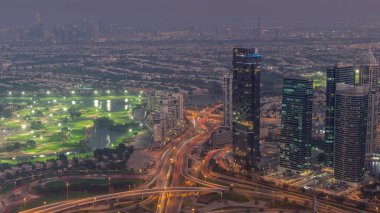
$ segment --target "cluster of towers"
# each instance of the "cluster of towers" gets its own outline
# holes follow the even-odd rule
[[[376,146],[375,145],[378,107],[378,83],[379,63],[369,49],[363,56],[359,65],[355,65],[346,63],[337,63],[334,67],[327,69],[326,98],[325,142],[326,166],[334,168],[335,179],[351,183],[359,183],[364,180],[365,162],[366,156],[370,156],[375,152]]]
[[[335,179],[351,183],[359,183],[363,181],[366,155],[371,155],[375,149],[376,128],[377,122],[378,91],[377,84],[379,65],[372,52],[368,51],[364,55],[361,63],[357,66],[346,63],[337,63],[334,67],[327,69],[326,98],[326,128],[324,149],[326,156],[326,166],[334,168]],[[258,53],[258,49],[233,48],[233,71],[224,76],[225,86],[224,90],[225,116],[224,124],[231,127],[233,150],[236,162],[248,170],[258,169],[261,156],[260,149],[260,65],[263,56]],[[302,172],[312,168],[311,162],[312,120],[313,96],[313,80],[299,77],[284,77],[282,94],[281,117],[281,127],[280,144],[281,148],[280,163],[280,168],[291,171]]]

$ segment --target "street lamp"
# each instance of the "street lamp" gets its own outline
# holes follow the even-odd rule
[[[109,190],[109,195],[111,192],[111,177],[108,178]]]
[[[26,210],[26,197],[23,198],[24,210]]]
[[[95,208],[96,202],[96,198],[95,196],[93,205]]]
[[[66,197],[68,201],[69,195],[69,184],[70,183],[66,182]]]
[[[195,208],[192,208],[192,212],[194,213],[195,212]]]
[[[140,168],[139,170],[140,176],[139,174],[140,178],[139,177],[140,180],[140,186],[142,183],[141,175],[142,171]]]
[[[220,192],[221,198],[221,203],[223,198],[222,195],[223,197],[223,192],[222,191]]]

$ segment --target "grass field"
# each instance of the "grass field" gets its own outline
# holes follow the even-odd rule
[[[22,147],[12,151],[17,155],[42,156],[61,152],[81,150],[85,150],[84,145],[79,142],[88,138],[89,134],[88,130],[94,125],[94,120],[101,117],[106,117],[113,121],[114,124],[131,124],[134,128],[126,130],[114,143],[120,143],[125,139],[131,137],[141,130],[135,123],[132,113],[134,108],[140,105],[144,98],[140,95],[120,95],[116,96],[112,95],[74,96],[67,97],[46,95],[41,97],[16,96],[8,95],[9,96],[0,98],[0,104],[14,104],[18,107],[11,109],[7,109],[8,113],[8,117],[2,116],[0,120],[0,129],[3,133],[0,137],[0,155],[2,159],[0,163],[8,162],[13,160],[4,158],[7,152],[6,147],[13,148],[21,143]],[[28,146],[25,145],[27,140],[33,140],[35,144]],[[72,111],[79,112],[80,116],[72,116]],[[68,129],[68,133],[64,132],[66,128]],[[118,106],[113,109],[114,105]]]

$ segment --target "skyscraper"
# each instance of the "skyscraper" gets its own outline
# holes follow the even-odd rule
[[[224,119],[223,126],[230,127],[231,129],[232,125],[232,76],[230,72],[224,74],[223,92],[224,98],[223,96],[224,102]]]
[[[343,63],[338,63],[333,67],[327,69],[326,94],[326,105],[325,128],[325,140],[324,149],[326,156],[326,166],[333,167],[334,142],[334,124],[335,120],[334,115],[335,111],[336,85],[338,83],[345,83],[351,85],[355,85],[355,77],[353,64]]]
[[[223,90],[224,112],[224,120],[222,126],[218,128],[218,130],[213,133],[212,136],[212,145],[213,149],[219,149],[223,147],[228,144],[232,144],[232,76],[230,72],[228,72],[224,74]]]
[[[280,137],[281,148],[280,165],[284,170],[300,172],[311,168],[311,151],[312,129],[312,105],[313,91],[312,87],[313,83],[311,79],[295,78],[284,78],[282,97],[281,118],[281,139]]]
[[[258,53],[258,49],[254,48],[255,49],[233,48],[233,66],[232,89],[232,117],[233,149],[236,162],[248,170],[253,168],[257,168],[257,164],[260,160],[260,143],[259,139],[260,133],[260,63],[262,59],[262,55]]]
[[[369,155],[374,152],[376,135],[377,116],[378,98],[378,86],[377,86],[379,71],[379,64],[372,52],[373,51],[368,50],[363,56],[362,60],[362,64],[360,64],[359,85],[368,85],[370,92],[369,96],[368,111],[368,117],[367,132],[366,153]]]
[[[182,93],[175,93],[171,95],[178,100],[177,101],[176,107],[177,105],[176,113],[177,119],[182,120],[184,119],[184,98]]]
[[[336,93],[335,125],[334,162],[334,172],[336,180],[344,181],[350,183],[360,183],[364,178],[365,154],[365,148],[367,132],[367,118],[370,90],[368,86],[354,86],[342,83],[337,84]]]

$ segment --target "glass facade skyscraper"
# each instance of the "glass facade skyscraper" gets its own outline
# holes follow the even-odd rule
[[[233,144],[233,149],[236,162],[248,171],[257,168],[257,164],[260,160],[260,143],[259,139],[260,135],[260,63],[262,59],[262,55],[258,53],[258,49],[233,48],[233,64],[232,87],[232,122]]]
[[[333,67],[327,69],[326,90],[326,105],[325,128],[325,140],[324,149],[326,156],[326,166],[333,167],[334,145],[334,137],[335,139],[334,131],[335,113],[336,83],[345,83],[351,85],[355,85],[355,77],[354,68],[353,64],[343,63],[338,63]]]
[[[369,155],[373,154],[375,149],[376,130],[377,124],[378,100],[378,82],[379,68],[379,64],[377,60],[373,55],[372,51],[368,50],[364,55],[363,53],[362,62],[360,65],[359,81],[359,85],[363,85],[368,86],[370,91],[368,105],[367,132],[366,153]]]
[[[312,129],[312,115],[313,83],[311,79],[295,78],[284,78],[282,97],[281,116],[281,133],[280,142],[281,146],[280,165],[285,170],[301,172],[311,168],[311,151]]]
[[[370,88],[366,86],[354,86],[345,84],[337,84],[336,95],[335,124],[334,163],[334,171],[335,179],[351,183],[358,183],[364,180],[365,160],[365,148],[367,132],[367,122]]]
[[[232,126],[232,74],[229,72],[224,74],[223,94],[224,104],[224,119],[223,126],[231,128]]]

